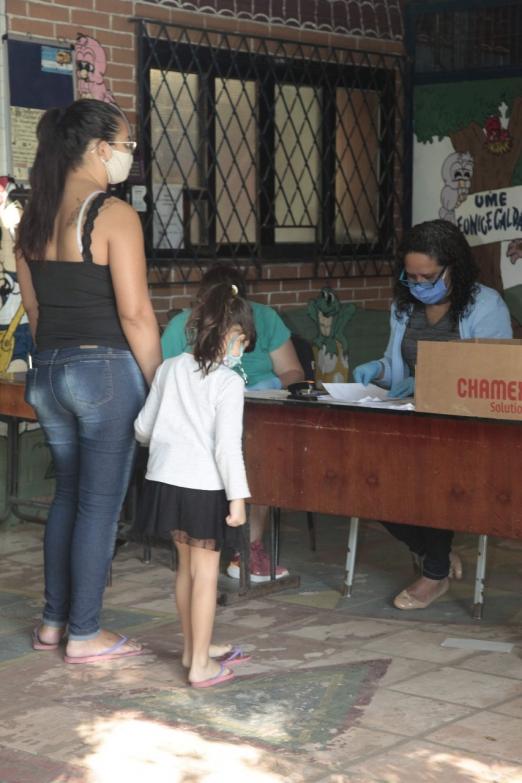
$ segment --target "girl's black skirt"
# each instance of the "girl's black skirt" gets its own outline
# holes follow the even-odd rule
[[[229,527],[225,521],[229,511],[229,505],[224,490],[205,490],[186,488],[146,479],[143,483],[136,521],[132,534],[133,540],[166,541],[173,541],[219,552],[223,547],[237,549],[238,528]]]

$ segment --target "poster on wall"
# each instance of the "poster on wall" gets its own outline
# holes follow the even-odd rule
[[[16,228],[21,216],[22,208],[16,197],[17,185],[27,184],[36,152],[36,128],[41,116],[46,109],[55,106],[65,106],[74,100],[73,61],[71,48],[33,40],[20,40],[8,38],[6,42],[9,72],[10,116],[10,171],[0,173],[0,372],[18,372],[27,370],[27,357],[31,350],[32,343],[27,316],[24,310],[15,267],[14,244]]]
[[[24,107],[10,106],[11,130],[11,145],[12,173],[16,181],[21,183],[29,180],[30,169],[36,153],[37,144],[36,129],[44,110]]]
[[[8,55],[11,129],[12,174],[19,183],[27,183],[36,150],[36,127],[41,116],[46,109],[58,106],[66,106],[74,100],[73,55],[71,48],[32,40],[8,39]]]
[[[522,324],[522,78],[479,80],[417,86],[414,93],[414,128],[413,205],[412,223],[439,217],[457,224],[466,236],[480,266],[482,282],[503,292],[513,316]]]
[[[153,184],[154,211],[153,222],[153,247],[159,249],[177,249],[183,247],[183,238],[182,193],[183,185],[163,184]]]

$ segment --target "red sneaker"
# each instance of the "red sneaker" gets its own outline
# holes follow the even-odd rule
[[[250,553],[250,580],[255,583],[270,581],[270,561],[261,541],[251,542]],[[239,554],[236,554],[227,569],[227,573],[231,578],[239,579],[240,573],[240,559]],[[288,569],[281,566],[276,566],[275,573],[276,580],[289,575]]]

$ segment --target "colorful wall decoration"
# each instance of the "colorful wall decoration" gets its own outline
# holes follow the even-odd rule
[[[115,99],[105,82],[105,73],[107,65],[107,60],[105,51],[101,44],[95,39],[82,33],[78,33],[74,52],[75,56],[76,69],[77,91],[79,98],[91,98],[115,104]]]
[[[31,350],[32,343],[27,316],[23,307],[16,272],[14,250],[15,231],[20,219],[22,210],[18,202],[9,197],[15,185],[6,177],[0,177],[0,337],[0,372],[24,372],[27,368],[27,357]]]
[[[413,223],[440,217],[456,223],[466,235],[481,268],[482,282],[504,292],[513,315],[522,323],[522,78],[478,80],[416,86],[414,96]]]

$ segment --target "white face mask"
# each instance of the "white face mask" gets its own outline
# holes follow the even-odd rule
[[[102,159],[107,171],[108,179],[109,184],[118,184],[125,181],[128,177],[133,163],[133,155],[130,153],[117,150],[111,148],[112,155],[109,160]]]

